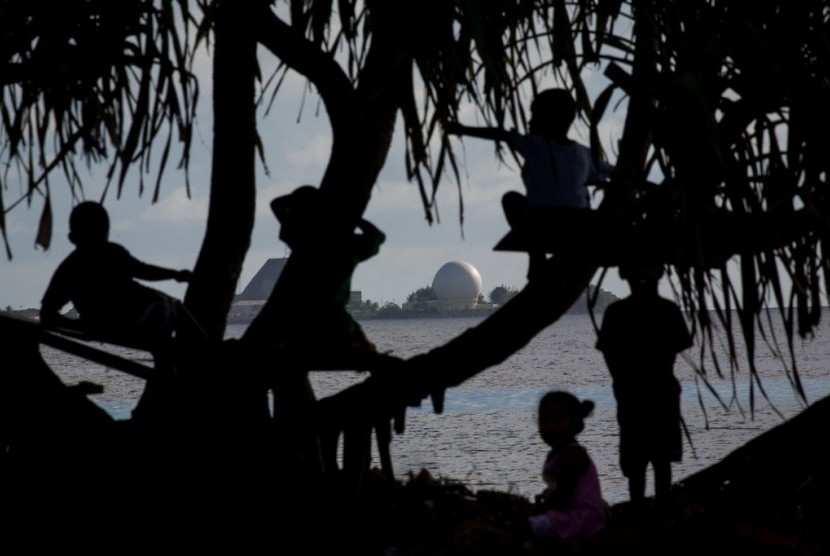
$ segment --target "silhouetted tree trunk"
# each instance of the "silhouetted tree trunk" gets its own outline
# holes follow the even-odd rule
[[[216,18],[213,87],[214,119],[212,165],[209,211],[204,239],[194,271],[194,278],[186,293],[185,303],[211,338],[221,340],[224,334],[227,317],[253,230],[255,209],[255,148],[256,128],[254,98],[254,86],[257,73],[256,36],[251,31],[262,14],[248,2],[242,3],[231,0],[219,0]],[[257,7],[264,7],[264,3],[256,0]]]
[[[383,166],[391,144],[398,110],[400,88],[410,85],[405,76],[411,69],[410,42],[406,38],[412,27],[399,18],[408,12],[400,6],[380,2],[372,13],[383,23],[379,25],[358,86],[354,88],[339,66],[304,39],[298,32],[274,16],[259,19],[259,41],[283,62],[310,79],[317,87],[324,101],[332,127],[333,139],[331,158],[319,187],[322,194],[320,211],[335,215],[336,227],[332,228],[333,246],[336,234],[352,234],[357,220],[362,216],[371,196],[372,189]],[[280,331],[295,326],[300,319],[279,302],[284,298],[283,289],[293,290],[304,278],[295,273],[293,264],[290,271],[284,271],[267,302],[241,338],[247,361],[270,377],[269,382],[274,390],[275,416],[285,450],[291,453],[300,452],[311,473],[324,471],[316,441],[307,437],[314,434],[314,428],[306,426],[313,417],[314,394],[307,377],[308,367],[297,367],[280,360],[270,347],[281,342]],[[324,352],[329,347],[323,343],[318,349]],[[337,276],[343,272],[328,270]],[[309,353],[309,360],[316,354]]]

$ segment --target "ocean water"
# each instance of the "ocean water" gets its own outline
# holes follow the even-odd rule
[[[627,500],[627,485],[617,466],[618,431],[609,377],[600,352],[594,348],[596,335],[588,315],[567,315],[543,331],[519,352],[456,388],[448,390],[442,415],[435,414],[428,398],[420,408],[408,408],[405,432],[392,438],[392,458],[399,478],[424,468],[437,477],[464,481],[472,490],[502,490],[530,497],[542,491],[541,467],[548,448],[537,435],[535,417],[538,400],[549,389],[566,389],[597,404],[580,438],[596,462],[605,498],[612,503]],[[741,351],[734,376],[717,377],[711,355],[703,359],[709,386],[705,388],[692,363],[697,361],[701,346],[694,345],[677,360],[676,373],[683,387],[682,408],[690,439],[684,442],[684,459],[673,466],[676,481],[720,460],[742,444],[799,412],[806,406],[796,395],[782,362],[789,360],[760,342],[756,361],[764,393],[750,376]],[[368,336],[380,349],[405,358],[430,350],[480,322],[477,318],[370,320],[360,322]],[[127,419],[144,387],[142,380],[43,346],[44,358],[67,385],[86,379],[104,385],[104,392],[90,398],[118,419]],[[830,336],[825,325],[809,340],[795,339],[799,372],[810,403],[830,394]],[[341,372],[313,372],[311,381],[319,398],[365,379],[365,374]],[[112,348],[125,356],[150,363],[148,354],[143,352]],[[238,337],[244,330],[243,324],[228,327],[228,337]],[[773,330],[782,338],[780,326],[773,318]],[[652,476],[648,477],[647,494],[652,493]],[[726,367],[726,358],[722,351],[717,359]],[[750,408],[750,396],[754,394],[755,404]],[[720,394],[720,402],[709,388]]]

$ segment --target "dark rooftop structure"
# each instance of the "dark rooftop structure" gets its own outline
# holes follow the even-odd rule
[[[281,274],[288,258],[272,258],[267,260],[242,291],[235,296],[228,317],[228,324],[242,324],[250,322],[258,313],[269,297]],[[358,291],[351,291],[347,309],[360,305],[362,301],[362,293]]]
[[[268,299],[285,265],[287,258],[269,258],[263,265],[250,281],[240,294],[236,295],[234,301],[260,301]]]

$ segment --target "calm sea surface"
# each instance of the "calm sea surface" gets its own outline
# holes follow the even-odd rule
[[[392,455],[400,478],[424,468],[436,476],[465,481],[473,490],[498,489],[531,497],[542,490],[541,468],[547,449],[536,432],[535,413],[538,400],[548,389],[567,389],[582,398],[592,399],[597,406],[580,438],[597,463],[605,498],[612,503],[627,499],[627,486],[617,466],[617,429],[614,400],[602,355],[594,347],[596,335],[588,315],[567,315],[538,335],[531,343],[499,365],[486,370],[464,384],[447,392],[444,414],[435,415],[428,398],[420,408],[408,408],[405,433],[393,438]],[[759,352],[756,360],[766,398],[750,378],[743,356],[734,377],[717,378],[711,358],[706,356],[707,378],[727,407],[705,388],[690,363],[698,362],[699,346],[692,347],[678,359],[677,374],[683,385],[683,411],[692,442],[685,442],[683,461],[674,465],[674,478],[680,479],[718,461],[740,445],[804,409],[786,375],[782,359],[759,339]],[[432,349],[480,322],[478,318],[451,318],[362,321],[363,329],[379,349],[405,358]],[[89,379],[104,386],[104,393],[91,398],[117,419],[127,419],[144,386],[140,379],[43,347],[44,358],[68,385]],[[830,314],[824,313],[822,327],[812,340],[795,340],[799,372],[810,403],[830,393],[830,333],[825,331]],[[312,380],[319,398],[364,379],[357,373],[313,373]],[[112,349],[124,355],[147,362],[147,353]],[[228,337],[240,336],[245,326],[235,325],[228,328]],[[725,355],[716,349],[724,373],[729,373]],[[750,410],[750,389],[755,395],[754,412]],[[780,327],[774,327],[781,339]]]

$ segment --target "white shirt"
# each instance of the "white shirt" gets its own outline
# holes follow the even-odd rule
[[[521,154],[524,160],[521,173],[526,190],[529,208],[537,206],[559,206],[579,208],[590,208],[589,194],[586,184],[595,182],[598,178],[596,169],[589,148],[576,142],[566,144],[550,141],[540,134],[522,135],[514,131],[510,138],[510,145]]]

